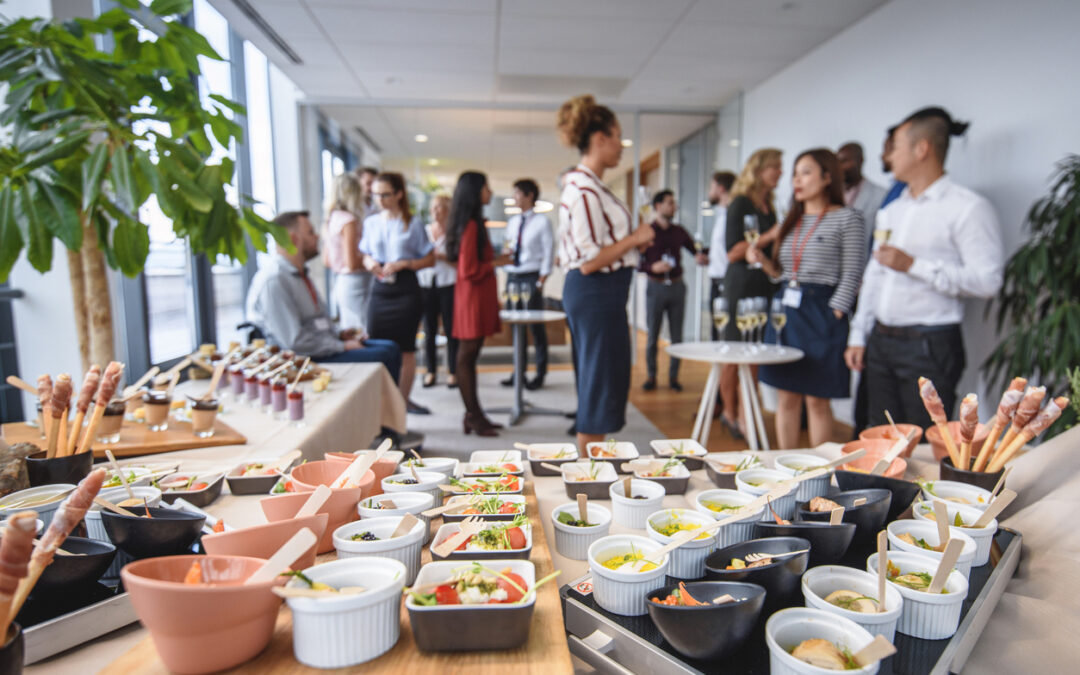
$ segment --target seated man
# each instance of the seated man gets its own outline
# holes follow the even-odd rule
[[[306,210],[280,213],[273,222],[286,229],[295,248],[294,254],[278,246],[268,263],[261,267],[253,278],[246,301],[247,319],[262,330],[269,342],[311,357],[317,362],[382,362],[396,382],[399,376],[402,362],[399,347],[391,341],[368,339],[364,331],[354,326],[338,331],[327,315],[325,306],[307,273],[305,263],[319,255],[319,241]]]

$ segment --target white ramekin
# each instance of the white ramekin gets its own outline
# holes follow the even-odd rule
[[[412,584],[420,567],[421,551],[425,534],[428,528],[422,521],[417,522],[409,532],[394,539],[388,539],[401,521],[401,516],[390,516],[356,521],[343,525],[333,532],[333,541],[339,560],[358,557],[372,557],[391,558],[402,562],[407,570],[405,584]],[[367,541],[351,540],[352,536],[369,530],[378,537],[378,541]]]
[[[421,515],[423,511],[433,508],[436,499],[428,492],[399,492],[392,495],[382,494],[362,499],[358,504],[358,513],[361,519],[371,519],[392,516],[402,516],[409,512],[423,521],[425,525],[425,534],[423,543],[427,544],[431,536],[431,517]],[[379,509],[369,508],[365,506],[369,501],[391,500],[399,508],[393,509]]]
[[[959,503],[949,499],[960,498],[967,500],[968,504],[960,504],[983,510],[987,508],[991,499],[989,491],[974,485],[957,481],[941,480],[937,480],[923,483],[921,492],[923,500],[940,500],[949,503]]]
[[[644,572],[622,572],[604,567],[602,561],[638,550],[647,556],[657,551],[663,546],[643,536],[622,534],[604,537],[596,541],[589,547],[588,554],[589,565],[592,576],[594,598],[600,607],[612,613],[627,616],[639,616],[647,613],[646,598],[647,594],[664,586],[669,565],[669,556],[663,556],[656,569]]]
[[[755,497],[746,492],[719,488],[702,491],[695,497],[695,506],[698,511],[717,520],[721,520],[732,516],[732,512],[715,512],[703,504],[708,501],[718,501],[728,504],[746,505],[753,501]],[[762,505],[756,516],[724,525],[715,531],[718,549],[733,545],[753,538],[754,522],[770,517],[766,507]]]
[[[822,610],[852,620],[874,635],[881,634],[893,643],[897,625],[902,613],[903,597],[894,585],[886,584],[884,603],[885,611],[871,614],[851,611],[826,602],[825,598],[836,590],[851,590],[866,596],[876,598],[878,594],[877,575],[841,565],[824,565],[809,569],[802,577],[801,586],[806,606]]]
[[[888,524],[887,533],[890,549],[923,555],[934,560],[935,565],[941,560],[943,553],[924,549],[916,545],[912,545],[899,539],[900,534],[907,533],[918,539],[922,539],[932,546],[937,546],[940,542],[936,523],[932,522],[906,519],[894,521]],[[954,528],[950,528],[950,537],[964,541],[964,546],[954,568],[966,578],[969,577],[977,546],[974,539]]]
[[[904,598],[903,609],[896,631],[917,638],[935,640],[951,637],[958,628],[962,606],[968,592],[968,580],[954,569],[949,575],[945,587],[946,593],[932,595],[926,592],[910,589],[892,582],[887,582],[898,590]],[[939,563],[925,556],[899,551],[889,551],[888,557],[903,573],[922,572],[933,574]],[[878,553],[874,552],[868,559],[866,571],[876,574]]]
[[[955,503],[945,502],[951,529],[955,532],[960,532],[969,536],[976,544],[976,551],[972,563],[972,567],[979,567],[988,563],[994,536],[998,528],[998,519],[992,519],[988,525],[982,528],[958,527],[951,524],[958,512],[964,522],[972,524],[980,518],[983,512],[976,508]],[[934,511],[933,502],[918,502],[912,508],[913,516],[919,520],[935,522],[925,514]]]
[[[317,668],[343,668],[369,661],[390,650],[399,639],[401,596],[405,583],[406,569],[400,561],[387,558],[372,557],[333,561],[305,569],[304,574],[314,581],[327,583],[334,587],[363,586],[367,590],[359,594],[325,598],[290,598],[286,601],[292,613],[294,657],[302,664]],[[303,587],[302,581],[292,580],[290,586]]]
[[[61,497],[45,504],[30,507],[0,508],[0,518],[6,518],[19,512],[31,509],[38,513],[38,518],[43,521],[44,527],[48,527],[58,509],[68,498],[77,487],[72,484],[63,484],[57,483],[32,487],[6,495],[5,500],[15,494],[22,498],[39,497],[51,497],[62,493]],[[22,501],[11,498],[10,502]]]
[[[773,469],[754,468],[735,473],[735,482],[737,490],[748,493],[756,497],[767,493],[773,488],[769,487],[751,485],[746,481],[761,480],[767,480],[778,483],[789,480],[791,476],[784,472]],[[782,518],[788,520],[794,520],[796,505],[796,490],[792,489],[787,494],[780,498],[772,501],[772,509]]]
[[[553,525],[556,550],[560,555],[573,560],[587,560],[589,546],[598,539],[608,535],[612,519],[612,514],[608,509],[595,503],[590,502],[587,506],[589,521],[596,524],[591,527],[574,527],[560,522],[556,519],[560,513],[567,512],[575,519],[580,519],[577,503],[566,503],[555,507],[551,515]]]
[[[641,479],[631,479],[632,494],[645,496],[645,499],[636,499],[624,497],[624,480],[618,480],[609,486],[609,494],[612,501],[612,509],[614,522],[624,527],[632,529],[644,529],[649,515],[662,508],[662,502],[665,495],[665,488],[657,482]]]
[[[789,651],[805,640],[816,638],[827,640],[854,653],[858,651],[873,641],[874,637],[864,628],[850,619],[818,609],[795,607],[781,610],[773,614],[766,622],[765,631],[766,640],[770,654],[770,671],[772,675],[816,675],[834,672],[811,665],[792,656]],[[842,672],[857,675],[871,675],[878,672],[880,665],[876,662],[870,666]]]
[[[670,575],[680,579],[697,579],[705,576],[705,560],[716,548],[716,539],[714,534],[709,534],[705,539],[694,539],[684,544],[670,553]],[[683,508],[672,508],[652,513],[647,519],[646,531],[650,539],[665,545],[671,542],[673,537],[659,533],[654,527],[662,526],[674,519],[695,524],[703,527],[716,523],[715,519],[692,510]]]
[[[420,481],[418,484],[398,484],[390,481],[414,478],[411,471],[391,475],[382,480],[381,485],[383,492],[388,494],[404,492],[423,492],[431,495],[436,506],[442,506],[442,491],[439,486],[446,483],[448,479],[445,475],[437,472],[417,471],[416,474]]]
[[[804,453],[790,453],[777,457],[774,461],[774,469],[793,477],[803,473],[795,469],[787,467],[785,462],[791,461],[814,467],[826,464],[828,460],[817,455]],[[796,501],[804,502],[818,496],[824,496],[828,491],[833,471],[828,471],[824,475],[800,482],[796,491]]]
[[[418,472],[422,472],[440,473],[447,477],[455,476],[460,462],[456,458],[442,457],[424,457],[420,460],[423,466],[416,467]],[[415,458],[409,458],[402,461],[399,467],[399,473],[411,474],[409,467],[417,460]]]

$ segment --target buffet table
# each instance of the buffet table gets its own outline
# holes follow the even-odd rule
[[[1080,625],[1080,537],[1068,518],[1080,505],[1080,454],[1073,449],[1080,441],[1080,429],[1073,429],[1014,461],[1008,485],[1021,494],[1001,523],[1024,534],[1024,559],[967,662],[966,672],[1070,672],[1078,654],[1068,638]],[[113,664],[146,637],[146,632],[135,625],[27,669],[27,673],[131,672],[132,659]],[[569,501],[560,477],[535,478],[527,474],[528,491],[535,491],[533,522],[541,521],[554,568],[563,571],[557,583],[567,583],[588,571],[588,562],[565,559],[555,551],[550,515],[554,507]],[[442,654],[430,660],[444,672],[459,665],[476,671],[480,665],[512,670],[523,665],[520,654],[509,652],[480,653],[468,655]],[[262,522],[255,497],[236,497],[225,494],[207,508],[238,528]],[[713,487],[704,471],[694,471],[686,494],[665,496],[664,507],[689,506],[698,492]],[[937,464],[931,458],[929,446],[921,445],[910,459],[908,477],[937,478]],[[529,669],[563,672],[569,666],[560,647],[551,659],[528,660]],[[828,458],[839,456],[840,444],[825,444],[814,451]],[[559,621],[558,612],[538,613],[533,621]],[[273,443],[278,455],[292,448],[291,444]],[[533,632],[549,633],[553,627],[533,624]],[[200,452],[220,456],[229,449],[218,448]],[[630,531],[612,523],[611,534]],[[310,455],[317,446],[304,444]]]

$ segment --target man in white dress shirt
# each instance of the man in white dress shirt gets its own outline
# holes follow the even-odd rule
[[[942,108],[927,108],[910,115],[897,129],[890,159],[896,179],[908,183],[901,196],[877,214],[877,228],[891,230],[890,241],[877,247],[864,275],[856,313],[853,319],[845,359],[850,369],[867,369],[870,425],[885,424],[884,410],[890,410],[896,421],[928,426],[931,422],[919,395],[918,376],[933,379],[948,414],[952,414],[957,397],[956,386],[966,363],[960,327],[963,317],[963,297],[991,298],[1002,285],[1004,257],[1000,225],[994,208],[984,197],[951,181],[943,170],[950,136],[962,135],[969,125],[955,121]]]
[[[723,285],[728,265],[725,242],[727,207],[731,200],[730,191],[736,178],[735,174],[729,171],[718,171],[713,174],[708,193],[708,199],[714,212],[714,222],[710,238],[710,244],[707,254],[708,265],[707,270],[710,283],[709,310],[711,314],[714,300],[723,296]],[[712,341],[721,339],[714,324],[710,321]]]
[[[521,210],[521,214],[510,218],[507,225],[507,236],[512,263],[506,266],[508,284],[525,284],[531,289],[526,308],[536,310],[543,309],[542,291],[544,282],[551,273],[554,260],[554,241],[552,225],[546,215],[535,213],[534,207],[539,194],[537,182],[527,178],[514,182],[513,195],[516,206]],[[543,386],[548,366],[548,343],[545,323],[530,324],[530,331],[533,337],[536,375],[534,379],[526,381],[523,385],[530,390],[536,390]],[[527,351],[527,344],[520,344],[521,358],[525,362]],[[513,386],[513,376],[502,381],[503,386]]]
[[[862,146],[855,142],[848,142],[841,146],[837,152],[837,156],[843,179],[844,197],[845,205],[852,208],[862,214],[867,236],[868,245],[874,231],[876,215],[886,194],[886,189],[866,179],[861,171],[864,160],[864,152]]]

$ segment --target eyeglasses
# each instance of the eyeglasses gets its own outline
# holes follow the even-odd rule
[[[391,192],[381,192],[377,193],[373,193],[374,197],[381,199],[385,199],[393,197],[395,193]]]

